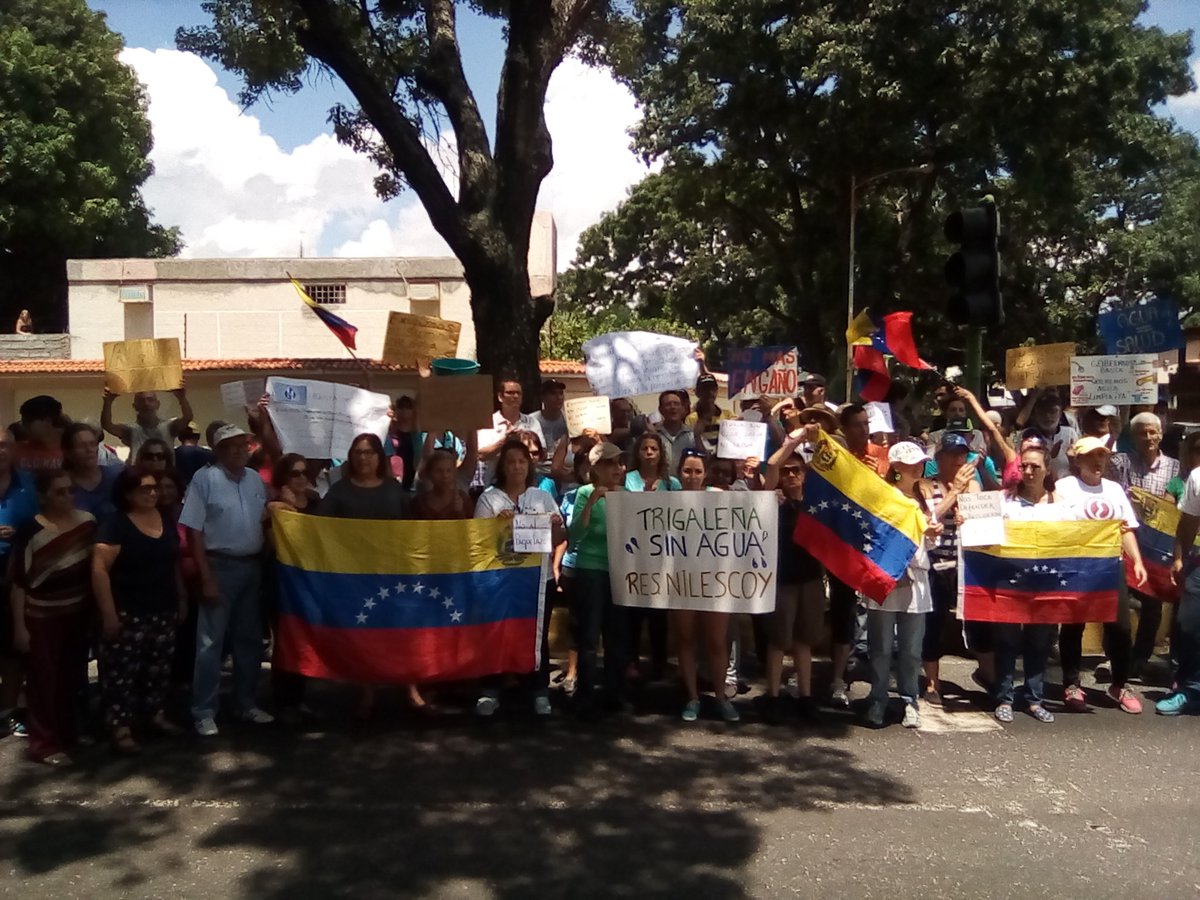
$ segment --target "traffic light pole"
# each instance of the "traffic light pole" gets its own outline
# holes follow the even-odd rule
[[[985,396],[982,387],[982,354],[984,327],[970,326],[967,331],[964,355],[964,384],[971,392],[980,397]]]

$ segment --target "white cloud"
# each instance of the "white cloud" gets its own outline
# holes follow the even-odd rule
[[[307,255],[368,256],[403,255],[449,255],[449,248],[433,229],[421,205],[410,192],[385,205],[373,192],[374,165],[325,133],[288,152],[262,130],[259,118],[242,110],[219,85],[214,70],[198,56],[178,51],[129,48],[121,56],[147,87],[155,143],[151,156],[156,171],[142,191],[158,222],[181,226],[186,257],[294,256],[302,244]],[[648,172],[630,152],[628,132],[640,116],[631,94],[605,71],[589,68],[577,60],[566,60],[551,79],[545,114],[554,140],[555,168],[542,186],[538,207],[554,212],[558,228],[560,269],[569,265],[580,233],[623,199],[628,188]],[[456,188],[454,136],[443,133],[435,157],[452,190]]]
[[[1177,121],[1181,128],[1188,130],[1200,136],[1200,87],[1180,96],[1168,99],[1166,103],[1166,110]],[[1191,64],[1191,74],[1194,82],[1200,86],[1200,58],[1195,58]]]

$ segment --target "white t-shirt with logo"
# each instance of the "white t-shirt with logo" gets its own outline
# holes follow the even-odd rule
[[[1074,475],[1057,480],[1054,488],[1057,502],[1072,507],[1079,519],[1106,520],[1121,520],[1128,531],[1137,528],[1139,523],[1125,492],[1118,483],[1107,479],[1101,479],[1101,484],[1094,486],[1086,484]]]

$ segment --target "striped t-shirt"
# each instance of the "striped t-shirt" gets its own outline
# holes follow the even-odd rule
[[[97,523],[91,514],[77,510],[70,524],[59,528],[40,515],[17,532],[12,559],[14,584],[22,588],[26,596],[25,611],[30,618],[44,618],[79,613],[91,599],[91,558]]]

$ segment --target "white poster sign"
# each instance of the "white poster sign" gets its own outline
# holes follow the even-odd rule
[[[246,407],[253,407],[257,405],[260,399],[266,392],[266,378],[260,378],[222,384],[220,388],[222,403],[226,410],[235,413],[240,416],[244,415]]]
[[[1005,531],[1003,513],[1003,496],[998,490],[971,494],[960,494],[958,498],[958,510],[964,520],[958,531],[960,545],[964,547],[987,546],[999,545],[1005,543]]]
[[[689,340],[646,332],[613,332],[592,339],[583,344],[588,382],[595,394],[619,398],[679,389],[693,390],[699,374],[699,364],[693,357],[698,344]]]
[[[868,427],[871,434],[883,433],[888,434],[895,432],[894,423],[890,404],[883,402],[874,401],[863,404],[868,414]]]
[[[755,457],[761,460],[765,458],[768,433],[768,425],[763,422],[736,420],[722,420],[719,424],[718,457],[724,459],[742,460]]]
[[[620,492],[608,495],[606,512],[610,578],[615,603],[628,606],[748,613],[772,612],[775,606],[778,553],[778,501],[773,492]]]
[[[272,377],[267,379],[266,391],[270,396],[269,413],[284,452],[295,452],[310,458],[347,458],[353,438],[362,433],[373,433],[385,441],[390,423],[388,396],[347,385],[317,381]]]
[[[553,553],[551,516],[543,514],[518,514],[513,517],[512,525],[513,531],[513,550],[517,553]]]
[[[1120,405],[1149,404],[1157,400],[1156,354],[1129,354],[1117,356],[1074,356],[1071,361],[1071,404],[1080,408],[1107,404]]]
[[[572,398],[564,403],[564,414],[567,422],[569,437],[580,437],[585,430],[591,429],[602,435],[608,435],[612,430],[609,396]]]

